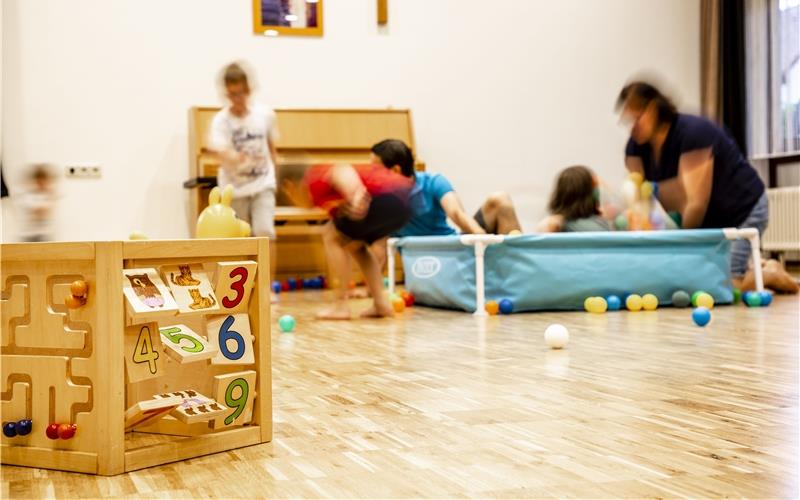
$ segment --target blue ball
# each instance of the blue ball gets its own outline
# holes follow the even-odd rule
[[[608,310],[613,311],[620,310],[622,302],[619,296],[613,295],[608,295],[606,299]]]
[[[32,430],[32,420],[28,419],[24,419],[16,422],[16,431],[18,435],[22,436],[30,434]]]
[[[763,291],[758,294],[760,294],[761,302],[761,306],[764,307],[768,306],[771,304],[773,297],[771,293],[767,291]]]
[[[709,323],[711,319],[711,314],[708,308],[702,307],[698,307],[694,309],[692,314],[692,318],[696,325],[703,327]]]
[[[290,315],[284,315],[279,318],[278,322],[279,326],[282,331],[287,333],[293,331],[296,325],[296,320]]]
[[[7,437],[11,438],[17,436],[16,423],[14,422],[7,422],[3,424],[3,434]]]
[[[293,278],[288,278],[290,279],[287,279],[288,286],[290,290],[295,290],[297,286],[297,280]]]
[[[272,284],[272,291],[277,294],[281,292],[281,283],[278,281],[273,281]]]
[[[502,299],[499,303],[499,309],[502,314],[511,314],[513,310],[513,303],[511,300],[507,299]]]
[[[762,302],[762,297],[759,292],[750,291],[743,293],[743,299],[747,306],[752,307],[760,307]]]

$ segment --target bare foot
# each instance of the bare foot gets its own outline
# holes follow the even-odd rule
[[[351,312],[347,306],[334,306],[327,308],[320,311],[316,314],[316,319],[339,320],[347,320],[351,319]]]
[[[788,273],[778,261],[774,260],[769,260],[763,265],[764,282],[765,286],[781,293],[797,294],[800,288],[795,278]]]
[[[388,302],[382,301],[380,303],[376,302],[370,307],[368,309],[361,313],[361,317],[369,318],[392,317],[394,316],[394,310]]]

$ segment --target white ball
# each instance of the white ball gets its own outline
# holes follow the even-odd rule
[[[566,327],[560,324],[553,324],[546,328],[544,335],[545,341],[548,346],[554,349],[560,349],[566,346],[569,341],[569,333]]]

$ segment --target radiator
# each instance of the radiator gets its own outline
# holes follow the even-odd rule
[[[767,251],[774,251],[779,252],[800,250],[800,186],[767,189],[769,204],[769,220],[768,227],[762,238],[762,248]]]

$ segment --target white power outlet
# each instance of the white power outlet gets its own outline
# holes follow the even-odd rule
[[[67,165],[65,168],[67,178],[101,178],[101,167],[98,165],[75,164],[73,165]]]

